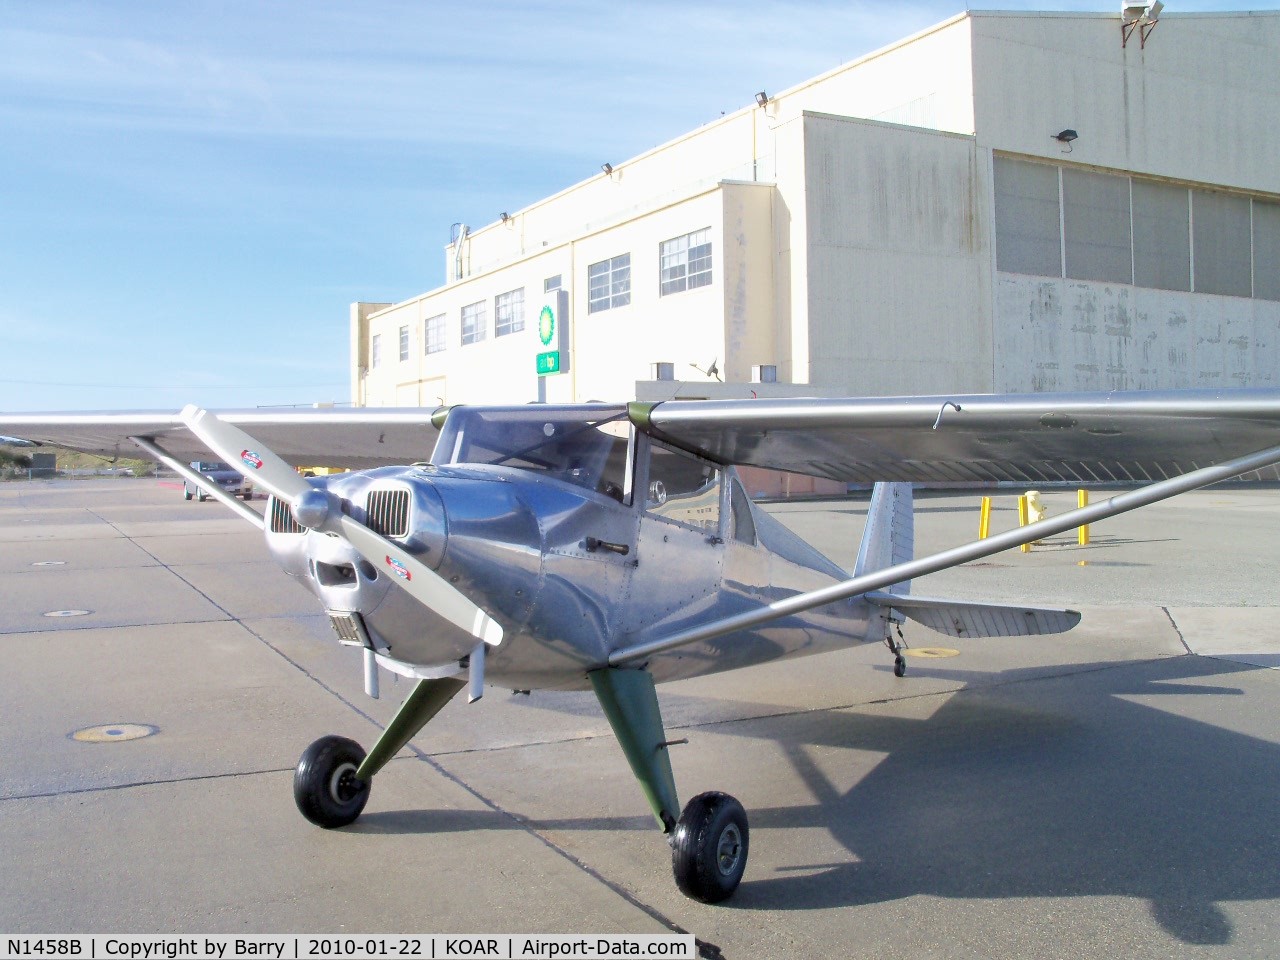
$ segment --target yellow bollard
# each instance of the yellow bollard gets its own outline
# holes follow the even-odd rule
[[[1088,545],[1090,538],[1089,524],[1083,524],[1077,528],[1077,533],[1078,545]],[[1078,495],[1077,500],[1079,509],[1089,506],[1089,497],[1087,489],[1078,489]]]
[[[1028,505],[1028,499],[1026,495],[1022,495],[1018,497],[1018,507],[1019,527],[1025,527],[1028,523],[1029,510]],[[1026,553],[1031,551],[1031,543],[1024,543],[1019,548],[1021,552]]]
[[[989,535],[989,531],[991,507],[991,497],[981,497],[979,539],[986,539]]]

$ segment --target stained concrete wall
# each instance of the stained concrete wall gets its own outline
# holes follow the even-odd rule
[[[1163,14],[1143,47],[1137,34],[1122,48],[1119,15],[1056,13],[997,14],[972,13],[975,130],[979,144],[1008,152],[1203,183],[1280,193],[1280,125],[1274,122],[1280,115],[1280,13]],[[1079,133],[1068,157],[1053,135],[1066,127]]]
[[[1000,274],[997,281],[997,312],[995,342],[995,390],[1013,392],[1274,386],[1280,379],[1280,302],[1173,292],[1122,285]]]
[[[988,168],[971,138],[827,115],[805,115],[805,134],[808,234],[807,297],[810,382],[856,395],[889,395],[924,392],[978,392],[992,389],[990,232]]]

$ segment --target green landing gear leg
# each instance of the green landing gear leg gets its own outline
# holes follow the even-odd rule
[[[294,797],[300,812],[310,821],[324,828],[344,826],[358,818],[368,799],[371,779],[467,683],[454,677],[435,680],[425,679],[419,681],[368,754],[356,743],[346,738],[327,736],[312,743],[302,755],[294,775]]]
[[[687,896],[711,904],[731,897],[741,881],[747,861],[749,837],[746,815],[738,801],[725,793],[710,792],[694,797],[677,819],[679,805],[653,678],[646,670],[606,668],[588,674],[603,709],[658,822],[671,843],[673,871],[677,885]]]

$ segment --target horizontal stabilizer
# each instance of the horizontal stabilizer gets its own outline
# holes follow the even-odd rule
[[[905,596],[877,591],[865,595],[865,599],[882,607],[890,607],[933,631],[952,637],[1005,637],[1053,634],[1069,631],[1080,622],[1080,612],[1066,609],[1049,609],[1015,605],[967,602],[912,596]]]

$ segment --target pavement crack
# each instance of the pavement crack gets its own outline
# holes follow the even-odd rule
[[[54,798],[74,795],[99,793],[143,787],[228,779],[292,772],[292,768],[268,768],[251,771],[236,771],[208,774],[201,774],[182,777],[142,780],[116,784],[105,784],[60,790],[0,796],[0,802]]]
[[[1190,654],[1195,655],[1195,651],[1191,649],[1187,643],[1185,638],[1169,608],[1161,605],[1160,609],[1164,612],[1184,649]]]

